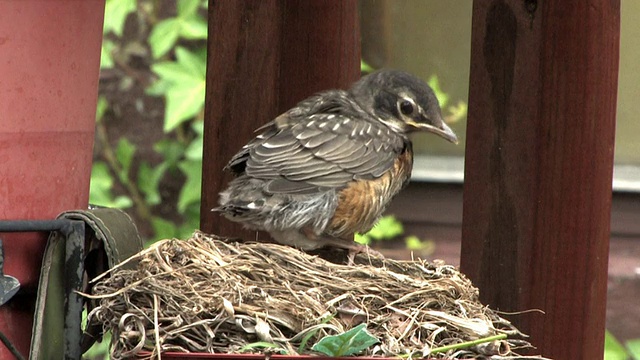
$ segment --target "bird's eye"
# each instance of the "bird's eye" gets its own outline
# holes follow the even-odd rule
[[[399,104],[399,108],[402,114],[407,115],[411,115],[414,111],[414,105],[412,101],[405,99],[401,100]]]

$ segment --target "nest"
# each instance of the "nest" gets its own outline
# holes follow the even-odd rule
[[[291,355],[311,353],[310,346],[325,336],[340,334],[362,323],[380,341],[359,355],[374,356],[399,356],[445,358],[479,358],[504,359],[518,357],[516,350],[530,345],[513,325],[479,302],[478,291],[465,276],[452,266],[420,260],[410,261],[370,258],[360,253],[357,259],[368,263],[351,266],[332,263],[290,247],[273,244],[229,242],[197,231],[189,240],[162,240],[127,261],[138,261],[137,270],[127,270],[117,267],[98,279],[90,296],[98,305],[89,313],[89,324],[98,325],[112,332],[111,355],[114,359],[131,357],[145,351],[153,353],[169,351],[217,353],[262,352],[283,352]],[[507,333],[508,339],[496,340],[465,348],[432,353],[434,349],[493,336]]]

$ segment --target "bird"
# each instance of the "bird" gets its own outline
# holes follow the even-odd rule
[[[232,221],[240,223],[247,229],[267,231],[275,242],[308,251],[326,247],[335,247],[348,250],[349,263],[353,263],[356,254],[369,251],[367,247],[354,242],[354,233],[367,233],[376,223],[393,197],[409,182],[413,164],[413,149],[409,135],[420,131],[432,133],[454,144],[458,143],[458,137],[445,122],[435,92],[418,77],[404,71],[385,69],[364,76],[347,90],[328,90],[311,96],[255,131],[259,134],[240,149],[224,167],[235,176],[219,195],[219,206],[213,209]]]

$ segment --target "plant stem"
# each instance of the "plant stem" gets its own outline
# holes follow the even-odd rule
[[[123,180],[120,175],[122,172],[121,166],[116,157],[113,149],[109,141],[105,125],[101,121],[97,123],[96,130],[98,138],[102,145],[103,149],[102,154],[108,165],[116,176],[115,177],[124,187],[131,197],[131,198],[135,205],[137,214],[145,220],[151,220],[151,212],[136,185],[130,180],[128,176]]]
[[[460,343],[448,345],[436,348],[431,349],[430,354],[445,352],[450,350],[457,349],[462,349],[467,348],[472,346],[497,340],[502,340],[507,338],[507,334],[499,334],[496,335],[479,339]]]

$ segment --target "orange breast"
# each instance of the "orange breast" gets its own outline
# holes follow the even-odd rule
[[[351,239],[355,232],[363,233],[369,231],[376,222],[392,198],[399,192],[409,179],[411,173],[413,161],[413,156],[410,146],[395,161],[393,167],[379,178],[372,180],[356,180],[339,193],[339,203],[331,220],[325,231],[330,236],[347,239]]]

